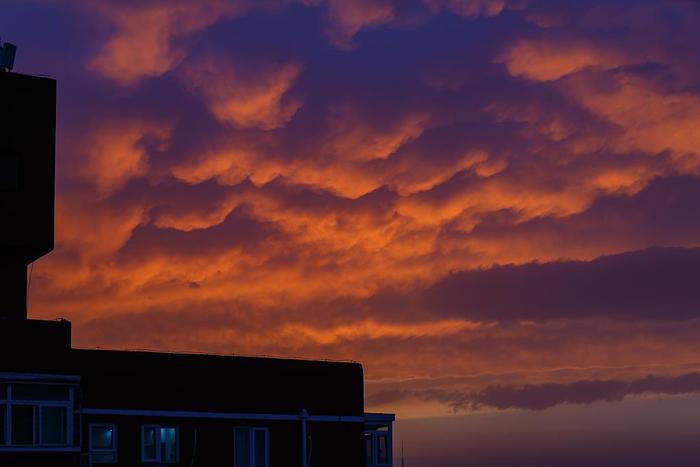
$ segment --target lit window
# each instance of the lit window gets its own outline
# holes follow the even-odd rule
[[[90,459],[92,464],[112,463],[116,463],[117,459],[117,432],[115,424],[91,424],[89,433]]]
[[[269,436],[267,428],[243,427],[236,427],[234,430],[234,447],[235,467],[269,467]]]
[[[178,431],[177,427],[173,426],[147,425],[142,426],[142,461],[147,462],[160,462],[164,463],[173,462],[178,462],[179,454]]]

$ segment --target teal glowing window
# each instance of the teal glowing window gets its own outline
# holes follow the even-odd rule
[[[89,428],[89,452],[91,464],[108,464],[117,462],[117,429],[115,424],[91,424]]]
[[[267,428],[255,427],[236,427],[234,430],[234,451],[235,467],[269,467],[269,434]]]
[[[145,425],[142,428],[142,462],[177,463],[179,458],[179,437],[178,428],[175,426]]]

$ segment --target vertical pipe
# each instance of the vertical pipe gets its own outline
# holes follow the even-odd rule
[[[387,445],[388,453],[388,458],[389,466],[393,466],[393,451],[394,453],[393,446],[394,442],[393,437],[393,422],[389,422],[388,429],[388,447]]]
[[[306,409],[303,409],[300,415],[301,422],[302,440],[302,445],[301,443],[302,451],[302,467],[307,467],[307,423],[308,413]]]

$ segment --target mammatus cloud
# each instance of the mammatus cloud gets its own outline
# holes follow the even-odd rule
[[[140,121],[127,121],[125,122],[110,122],[95,130],[88,142],[82,174],[85,179],[94,185],[99,195],[104,197],[121,188],[131,180],[145,175],[149,173],[148,151],[161,151],[167,148],[172,128],[167,123]]]
[[[187,41],[190,35],[211,25],[223,17],[232,16],[244,10],[247,5],[247,1],[204,0],[200,2],[192,2],[180,0],[170,1],[149,0],[145,2],[103,2],[96,4],[82,2],[85,7],[96,10],[98,14],[107,20],[112,30],[111,34],[97,55],[88,62],[88,68],[103,75],[121,85],[133,85],[145,78],[160,76],[178,65],[187,55],[187,48],[177,43]]]
[[[362,0],[351,2],[339,0],[328,0],[327,5],[327,15],[329,23],[326,29],[326,33],[330,41],[336,46],[342,49],[351,49],[355,46],[353,39],[356,33],[364,28],[378,27],[389,22],[395,18],[396,13],[394,2],[382,0],[378,1]]]
[[[552,81],[588,68],[614,69],[630,62],[619,52],[603,45],[593,44],[588,41],[554,42],[546,39],[518,41],[509,48],[498,60],[505,63],[508,71],[512,76],[523,77],[538,81]]]
[[[300,100],[293,98],[285,98],[285,94],[301,72],[301,67],[296,64],[282,64],[268,63],[256,67],[232,64],[222,57],[209,57],[195,60],[186,66],[183,71],[185,82],[197,92],[202,94],[211,112],[220,122],[246,128],[260,128],[268,130],[280,127],[289,121],[302,105]]]
[[[424,386],[388,389],[489,395],[485,388],[560,384],[562,393],[575,381],[638,381],[649,375],[667,379],[691,372],[698,350],[698,297],[692,281],[698,270],[700,180],[698,142],[700,69],[695,48],[700,11],[694,2],[622,1],[314,1],[152,1],[50,2],[51,34],[36,34],[37,48],[60,57],[65,43],[77,44],[73,61],[52,71],[60,83],[56,252],[34,266],[31,304],[33,317],[71,317],[80,344],[360,359],[373,386],[420,380]],[[422,414],[433,415],[450,404],[436,400],[423,402]],[[27,69],[41,69],[25,55]]]
[[[356,0],[351,2],[335,0],[268,0],[257,2],[246,0],[205,0],[194,2],[183,0],[168,1],[158,0],[148,0],[144,2],[120,2],[108,1],[97,4],[81,1],[79,6],[97,13],[107,24],[108,37],[97,54],[87,64],[89,69],[106,77],[121,85],[134,85],[145,79],[161,76],[179,65],[191,52],[194,35],[221,21],[237,17],[251,11],[279,11],[290,5],[321,6],[325,11],[326,24],[324,28],[326,37],[336,47],[343,50],[350,50],[355,47],[354,37],[360,30],[376,28],[401,19],[405,16],[404,7],[397,0],[382,0],[378,1]],[[507,0],[422,0],[415,2],[415,8],[423,9],[426,16],[445,10],[470,18],[481,15],[494,16],[502,12],[507,4]]]

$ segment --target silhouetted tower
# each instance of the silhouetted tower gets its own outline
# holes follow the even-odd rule
[[[27,318],[27,265],[53,250],[54,243],[54,184],[55,164],[56,80],[12,73],[15,48],[10,44],[4,44],[0,49],[0,319],[21,320]]]

